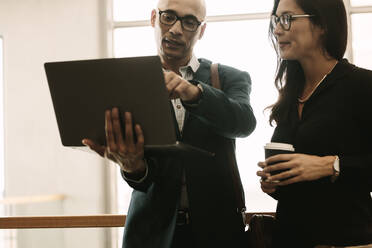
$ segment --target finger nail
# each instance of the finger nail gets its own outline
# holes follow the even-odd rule
[[[83,138],[82,143],[83,145],[87,145],[85,138],[84,140]]]

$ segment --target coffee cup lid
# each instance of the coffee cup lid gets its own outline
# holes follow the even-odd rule
[[[270,142],[272,143],[267,143],[264,147],[265,149],[282,150],[292,151],[294,152],[295,150],[292,144],[284,143]]]

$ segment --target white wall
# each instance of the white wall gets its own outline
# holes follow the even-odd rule
[[[15,196],[54,194],[66,194],[67,198],[61,202],[42,204],[32,204],[12,208],[12,215],[54,215],[97,214],[106,213],[107,203],[105,188],[107,170],[103,161],[92,154],[65,148],[61,144],[45,74],[43,67],[43,62],[52,61],[97,58],[105,57],[106,52],[105,35],[105,1],[99,0],[0,0],[0,34],[4,40],[4,87],[5,153],[6,197]],[[19,248],[28,247],[102,247],[107,242],[104,229],[67,229],[62,230],[21,230],[17,232]]]

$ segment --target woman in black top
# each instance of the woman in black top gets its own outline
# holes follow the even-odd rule
[[[271,142],[293,143],[296,153],[273,156],[258,164],[264,170],[256,172],[261,178],[261,189],[278,200],[276,215],[278,223],[273,242],[275,247],[311,247],[323,245],[350,246],[372,244],[372,202],[370,193],[372,189],[372,71],[356,67],[343,58],[347,42],[347,21],[345,8],[342,0],[275,0],[271,18],[270,33],[278,55],[278,66],[275,83],[279,93],[278,101],[271,108],[270,122],[275,122],[276,126]],[[270,176],[270,172],[284,169],[280,174]]]

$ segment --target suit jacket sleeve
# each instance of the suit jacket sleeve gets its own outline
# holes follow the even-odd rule
[[[139,191],[146,192],[149,187],[153,181],[154,178],[157,170],[156,169],[156,162],[154,159],[150,158],[146,158],[147,171],[144,177],[138,180],[134,180],[130,178],[130,176],[123,171],[121,169],[121,174],[123,178],[128,184],[130,186],[134,189]]]
[[[251,89],[251,80],[248,73],[227,66],[219,65],[219,71],[221,86],[221,90],[213,87],[206,82],[199,82],[203,88],[203,94],[202,98],[197,106],[193,107],[185,105],[185,108],[192,114],[196,116],[207,125],[214,129],[215,132],[220,135],[228,138],[245,137],[252,133],[255,127],[256,123],[252,108],[251,109],[249,96]]]

